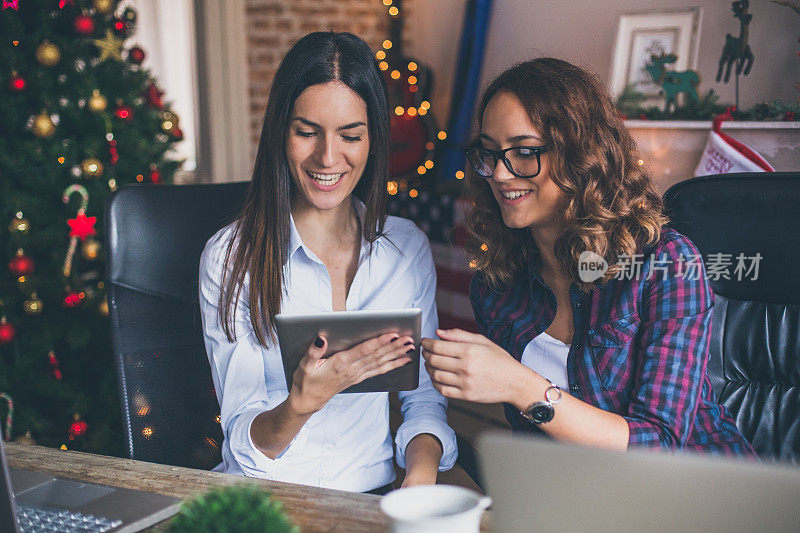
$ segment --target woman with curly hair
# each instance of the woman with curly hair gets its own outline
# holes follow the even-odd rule
[[[584,70],[557,59],[539,58],[514,66],[497,77],[484,92],[479,111],[480,139],[467,151],[470,169],[466,194],[474,207],[467,219],[468,249],[477,268],[469,293],[481,335],[458,330],[437,330],[439,340],[423,339],[425,358],[434,387],[447,397],[486,403],[504,402],[507,418],[515,430],[542,432],[555,439],[608,448],[646,447],[703,450],[714,453],[751,455],[753,451],[723,407],[717,404],[706,372],[713,298],[697,248],[685,237],[665,226],[662,203],[645,170],[639,165],[637,148],[601,83]]]

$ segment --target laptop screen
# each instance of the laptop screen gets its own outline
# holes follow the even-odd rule
[[[19,532],[17,521],[10,476],[5,455],[3,439],[0,436],[0,477],[3,477],[0,481],[0,530],[4,531]]]

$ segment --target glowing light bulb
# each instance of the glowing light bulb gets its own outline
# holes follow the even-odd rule
[[[401,106],[397,106],[394,111],[395,111],[395,114],[399,116],[403,115],[405,111],[403,107]]]
[[[392,41],[387,39],[388,40],[384,40],[382,44],[383,48],[387,50],[392,48],[392,44],[393,45]]]
[[[410,71],[414,71],[417,70],[418,66],[415,62],[411,61],[413,62],[409,62],[408,66],[408,70]]]
[[[413,76],[409,76],[408,81],[409,84],[413,85],[417,83],[417,77],[412,75]]]
[[[427,101],[422,101],[420,105],[420,107],[425,108],[426,110],[430,108],[430,103]]]
[[[392,79],[399,79],[400,75],[400,72],[397,70],[393,70],[390,75]]]
[[[418,195],[418,191],[415,189],[411,189],[409,192],[409,196],[412,198],[416,198]]]
[[[455,175],[456,179],[460,179],[458,180],[464,179],[465,175],[466,174],[462,171],[460,170],[455,173]]]
[[[379,64],[379,66],[380,70],[384,70],[382,71],[388,70],[389,66],[387,62],[383,61],[382,60]]]
[[[420,107],[418,111],[418,112],[420,115],[424,115],[427,114],[427,109]]]
[[[399,10],[397,7],[393,6],[389,8],[389,14],[392,16],[396,16],[399,14]]]
[[[428,169],[432,169],[434,166],[434,162],[431,160],[427,160],[424,162],[424,166]]]
[[[413,107],[409,107],[407,111],[407,114],[410,116],[415,116],[417,113],[417,109]]]
[[[445,140],[447,136],[446,132],[442,130],[441,132],[440,130],[437,136],[439,140]]]
[[[376,52],[376,59],[381,60],[385,59],[386,55],[386,53],[382,50],[380,50]]]
[[[419,166],[417,170],[418,174],[422,175],[426,173],[426,171],[427,171],[425,167],[421,165],[422,166]]]

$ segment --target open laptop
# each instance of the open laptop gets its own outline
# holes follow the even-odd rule
[[[790,465],[767,464],[706,456],[647,451],[617,452],[587,448],[533,437],[488,433],[479,439],[480,460],[488,494],[492,497],[494,530],[499,533],[542,531],[641,532],[657,531],[685,532],[767,532],[800,531],[800,468]]]
[[[80,532],[135,532],[164,520],[178,512],[182,501],[174,497],[60,478],[44,473],[7,467],[3,442],[0,437],[0,531],[5,532],[23,533],[37,531]]]

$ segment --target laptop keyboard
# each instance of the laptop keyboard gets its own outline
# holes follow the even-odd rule
[[[59,532],[63,533],[82,532],[100,533],[108,531],[122,524],[122,520],[112,520],[102,517],[77,513],[69,511],[32,507],[16,504],[19,525],[22,533],[45,532]]]

